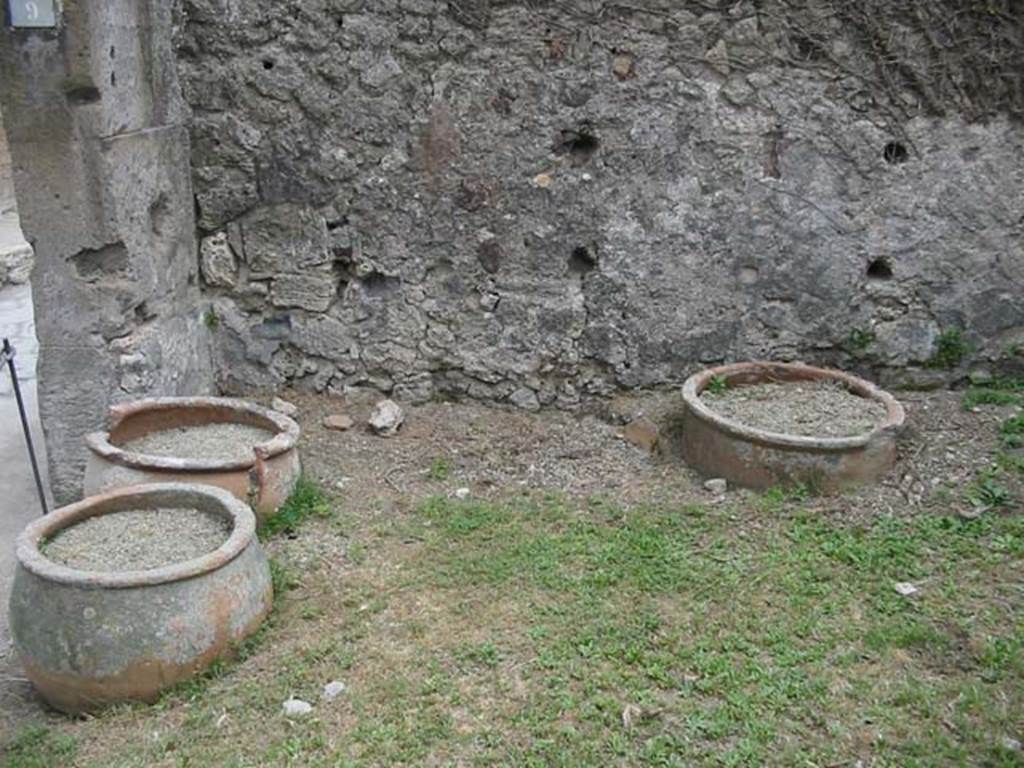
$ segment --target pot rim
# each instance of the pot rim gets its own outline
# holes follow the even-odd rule
[[[777,363],[765,361],[753,361],[719,366],[698,372],[687,379],[682,390],[685,405],[694,415],[718,428],[741,438],[774,447],[818,450],[823,451],[847,451],[866,447],[884,434],[895,432],[902,428],[905,418],[904,408],[893,395],[864,379],[836,369],[821,368],[800,363]],[[705,405],[699,396],[707,387],[713,378],[741,374],[761,374],[766,378],[773,373],[784,375],[801,374],[808,380],[833,380],[843,382],[856,394],[884,404],[887,416],[870,431],[856,435],[841,437],[816,437],[769,431],[754,427],[724,416]]]
[[[86,589],[115,589],[145,587],[182,581],[209,573],[226,565],[239,556],[255,538],[256,520],[250,508],[227,491],[213,486],[189,483],[159,483],[125,487],[93,496],[58,509],[28,525],[17,538],[16,554],[19,564],[33,574],[48,581]],[[103,572],[80,570],[50,560],[39,549],[40,544],[60,531],[88,518],[117,512],[129,508],[124,502],[138,500],[140,506],[154,501],[160,506],[187,504],[197,496],[218,506],[232,519],[231,533],[219,547],[197,558],[147,570]],[[117,506],[104,512],[103,507],[112,503]]]
[[[158,397],[116,405],[111,408],[111,430],[86,435],[85,440],[89,450],[113,463],[144,470],[154,470],[198,472],[216,472],[246,470],[253,468],[259,460],[266,460],[295,448],[300,436],[300,428],[294,420],[282,414],[241,399],[210,397]],[[210,407],[223,408],[242,412],[268,420],[276,427],[276,432],[270,440],[254,445],[252,458],[220,460],[203,460],[146,454],[127,450],[110,442],[111,432],[124,420],[138,414],[153,411]]]

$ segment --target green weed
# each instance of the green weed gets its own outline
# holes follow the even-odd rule
[[[963,336],[963,331],[955,326],[944,331],[937,337],[932,355],[927,362],[927,366],[933,368],[951,369],[956,367],[972,352],[972,346]]]
[[[999,431],[1001,441],[1004,447],[1008,449],[1015,449],[1024,447],[1024,411],[1010,418],[1001,425]]]
[[[965,494],[967,499],[972,506],[986,508],[998,508],[1008,506],[1012,500],[1011,493],[1007,487],[991,477],[985,477],[979,479],[970,485]]]
[[[203,320],[208,329],[215,331],[220,327],[221,319],[215,308],[211,307],[210,306],[204,314]]]
[[[265,538],[282,533],[291,534],[296,532],[303,522],[310,517],[331,517],[332,511],[329,500],[318,484],[304,476],[299,478],[294,491],[278,511],[261,525],[259,533],[261,538]]]
[[[277,597],[298,586],[299,581],[289,569],[279,560],[275,558],[270,558],[269,561],[273,594]]]
[[[850,333],[846,345],[848,351],[852,354],[857,354],[864,353],[876,340],[876,335],[874,331],[870,329],[854,328]]]
[[[428,471],[428,477],[432,480],[439,482],[444,482],[449,478],[451,471],[451,465],[445,458],[439,457],[434,459]]]
[[[711,378],[706,387],[706,391],[714,395],[719,395],[725,392],[729,387],[729,383],[725,376],[715,376]]]

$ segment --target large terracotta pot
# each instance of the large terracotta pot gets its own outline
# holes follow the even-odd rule
[[[167,484],[121,489],[59,509],[28,526],[17,541],[17,566],[10,602],[10,625],[15,648],[27,676],[45,700],[57,709],[72,713],[97,710],[108,704],[129,700],[154,701],[164,689],[193,675],[230,651],[233,645],[254,632],[272,607],[270,567],[255,535],[255,518],[248,507],[223,490],[203,485]],[[231,534],[219,548],[199,558],[151,570],[103,573],[77,570],[45,558],[39,546],[61,530],[87,518],[128,509],[198,508],[230,520]]]
[[[251,506],[261,522],[274,514],[293,491],[301,471],[297,447],[300,431],[295,421],[283,415],[242,400],[223,398],[196,397],[192,398],[153,398],[112,406],[110,431],[89,434],[85,439],[90,452],[85,473],[85,494],[91,495],[114,488],[154,482],[193,482],[213,485],[223,488]],[[254,446],[251,456],[235,460],[215,461],[141,454],[125,448],[127,444],[150,433],[177,427],[200,426],[220,422],[234,422],[263,428],[273,433],[273,438]]]
[[[893,396],[864,380],[841,371],[796,364],[748,362],[707,369],[689,378],[682,389],[685,408],[682,433],[682,450],[685,461],[704,475],[724,478],[735,484],[757,489],[804,483],[826,491],[875,482],[891,469],[896,460],[896,439],[905,419],[903,408]],[[723,380],[733,387],[767,382],[834,381],[842,383],[854,394],[874,400],[884,405],[887,415],[869,432],[851,437],[819,437],[774,433],[737,422],[714,412],[699,396],[714,380]]]

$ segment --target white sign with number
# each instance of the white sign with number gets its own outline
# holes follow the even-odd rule
[[[57,23],[57,10],[56,6],[57,0],[4,0],[8,6],[8,16],[11,26],[17,28],[26,28],[55,27]]]

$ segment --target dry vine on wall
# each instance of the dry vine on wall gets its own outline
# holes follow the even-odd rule
[[[449,11],[458,22],[477,30],[486,30],[496,8],[516,4],[559,15],[583,26],[611,20],[627,23],[630,14],[670,15],[673,10],[685,10],[699,16],[720,13],[725,25],[749,14],[756,17],[764,39],[763,56],[796,67],[821,69],[855,80],[877,106],[891,113],[894,122],[918,115],[961,115],[970,120],[981,120],[1000,114],[1024,120],[1024,3],[1020,0],[677,0],[656,0],[641,3],[606,0],[448,0]]]
[[[1024,118],[1024,4],[1016,0],[763,0],[758,5],[767,26],[776,28],[787,41],[794,63],[803,66],[832,67],[861,81],[901,116],[960,114],[970,120],[980,120],[1002,113],[1019,120]]]

